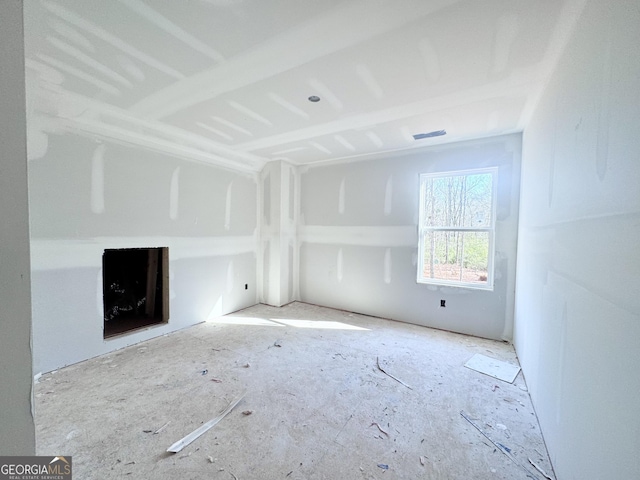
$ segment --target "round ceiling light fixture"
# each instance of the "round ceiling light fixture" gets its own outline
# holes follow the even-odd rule
[[[308,99],[311,102],[316,103],[320,101],[320,97],[319,97],[315,95],[311,95],[313,96],[309,96]]]

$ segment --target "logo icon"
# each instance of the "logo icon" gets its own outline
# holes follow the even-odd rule
[[[72,480],[72,456],[0,456],[0,480]]]

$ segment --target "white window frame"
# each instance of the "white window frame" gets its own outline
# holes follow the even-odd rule
[[[420,174],[419,179],[420,196],[418,227],[418,247],[417,282],[423,284],[458,287],[493,291],[494,287],[495,230],[497,205],[497,195],[498,167],[482,168]],[[491,219],[489,227],[475,227],[427,226],[423,225],[425,202],[425,180],[430,178],[453,177],[467,176],[490,173],[492,177],[491,202]],[[488,232],[489,242],[487,277],[486,283],[472,283],[455,280],[437,279],[424,276],[424,239],[427,232]]]

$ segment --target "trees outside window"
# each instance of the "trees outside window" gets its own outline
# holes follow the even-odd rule
[[[487,289],[493,289],[493,257],[495,229],[495,185],[497,178],[497,168],[425,174],[420,175],[419,250],[419,256],[417,278],[418,282],[445,285],[453,285]]]

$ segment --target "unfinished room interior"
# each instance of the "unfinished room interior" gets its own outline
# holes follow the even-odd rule
[[[640,475],[640,0],[120,0],[2,0],[0,8],[0,455],[63,456],[71,461],[76,479],[483,479],[634,480]]]

